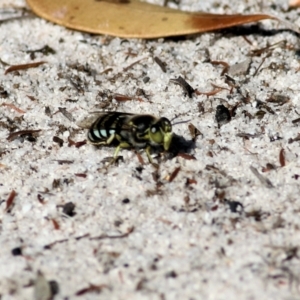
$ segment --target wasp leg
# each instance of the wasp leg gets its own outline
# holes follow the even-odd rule
[[[88,139],[88,143],[96,146],[105,145],[107,145],[107,142],[105,141],[96,142],[92,142],[89,140]]]
[[[113,134],[106,140],[106,144],[108,145],[115,139],[116,135],[114,134]]]
[[[126,142],[121,142],[117,147],[114,153],[114,158],[117,157],[118,154],[121,148],[128,148],[132,146]]]
[[[88,142],[89,143],[96,146],[105,145],[110,145],[112,143],[116,136],[117,135],[113,134],[106,140],[97,142],[91,142],[89,139]]]
[[[131,147],[131,145],[125,142],[122,142],[117,146],[112,159],[109,163],[108,166],[112,165],[113,164],[117,161],[118,157],[118,154],[121,148],[127,148]],[[109,141],[108,139],[107,143]]]
[[[115,163],[118,159],[118,154],[121,148],[125,148],[130,147],[130,145],[124,142],[120,142],[120,143],[117,147],[114,153],[113,157],[109,162],[107,166],[107,167]],[[112,134],[107,140],[96,142],[91,142],[89,139],[89,143],[94,145],[97,146],[104,145],[108,146],[114,141],[117,136],[118,135]]]
[[[146,151],[147,156],[150,163],[153,164],[154,163],[152,158],[151,155],[151,147],[149,146],[147,146],[145,151]]]
[[[145,151],[146,151],[147,156],[150,163],[157,169],[159,168],[159,165],[155,163],[154,162],[151,156],[151,146],[147,146]]]

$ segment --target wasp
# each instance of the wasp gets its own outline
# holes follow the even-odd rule
[[[120,149],[127,148],[145,149],[149,162],[154,165],[151,155],[151,149],[155,147],[162,146],[167,151],[169,150],[173,135],[171,122],[165,117],[158,118],[154,116],[146,114],[136,114],[117,112],[110,112],[106,113],[94,113],[87,118],[77,124],[81,127],[89,129],[87,135],[88,142],[94,145],[116,145],[116,150],[115,150],[112,162],[115,162],[118,156]]]

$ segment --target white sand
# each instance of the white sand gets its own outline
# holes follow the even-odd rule
[[[7,94],[7,98],[0,98],[1,104],[11,104],[26,113],[20,113],[7,105],[1,106],[0,157],[0,296],[1,300],[16,299],[33,299],[34,284],[39,269],[47,280],[56,280],[60,290],[54,299],[74,299],[77,292],[92,285],[104,288],[82,294],[81,299],[290,299],[299,299],[300,279],[300,256],[297,252],[300,242],[300,184],[299,141],[289,142],[300,134],[299,123],[291,121],[300,117],[299,90],[299,38],[273,21],[260,22],[258,27],[245,31],[249,44],[238,30],[209,33],[183,39],[136,40],[126,40],[71,31],[38,18],[28,18],[0,24],[0,59],[12,65],[41,61],[48,62],[36,68],[4,74],[7,66],[1,65],[0,85]],[[129,150],[120,151],[125,162],[105,170],[101,161],[106,157],[113,155],[114,148],[97,148],[88,144],[78,148],[68,145],[68,137],[77,142],[85,139],[86,134],[75,122],[92,111],[100,110],[98,105],[106,99],[96,95],[100,92],[117,93],[134,96],[138,88],[143,89],[147,97],[140,96],[144,101],[111,102],[107,109],[135,113],[147,113],[172,119],[175,115],[180,114],[179,120],[189,120],[202,132],[190,152],[197,160],[188,160],[178,157],[160,163],[158,182],[153,179],[154,167],[146,162],[141,173],[137,169],[140,164],[134,152]],[[260,12],[261,1],[208,1],[202,4],[188,0],[180,8],[193,10],[200,9],[217,13]],[[222,66],[211,65],[210,60],[224,61],[231,65],[247,60],[251,51],[281,42],[273,51],[252,57],[249,72],[234,76],[236,86],[230,95],[230,88],[221,74]],[[286,19],[295,24],[300,24],[299,10],[287,11],[287,2],[265,0],[263,10]],[[214,96],[194,95],[191,100],[185,95],[181,87],[168,81],[181,75],[198,91],[207,92],[213,90],[212,84],[227,88]],[[232,120],[219,128],[215,120],[216,107],[221,104],[230,108],[240,103]],[[9,132],[28,129],[41,130],[33,141],[20,137],[8,142]],[[46,56],[39,52],[33,61],[26,51],[40,49],[46,45],[54,49],[57,53]],[[173,127],[174,133],[191,141],[187,122]],[[243,213],[232,213],[223,198],[239,202],[245,207]],[[61,205],[71,201],[76,205],[74,217],[63,216]],[[287,103],[280,105],[266,101],[276,94],[287,97]],[[274,188],[267,187],[250,169],[250,165],[271,182]],[[1,8],[17,5],[24,6],[24,1],[0,0]],[[13,189],[17,193],[10,211],[6,212],[6,201]],[[155,55],[167,64],[167,72],[163,73],[153,59]],[[11,249],[22,247],[23,256],[12,256]],[[181,168],[176,178],[171,182],[167,180],[177,167]],[[235,136],[239,133],[258,134],[248,139]],[[71,121],[59,111],[61,107],[72,114]],[[123,69],[141,58],[146,58],[124,72]],[[64,141],[62,146],[52,140],[55,135]],[[63,243],[58,243],[46,250],[44,246],[66,239]],[[71,67],[77,65],[85,66],[87,72]],[[266,112],[261,120],[255,115],[260,111]],[[269,162],[275,169],[263,172]],[[70,164],[59,164],[58,160],[69,160]],[[106,238],[95,240],[89,238],[101,235]],[[142,79],[147,76],[151,79],[147,84]],[[131,201],[127,204],[121,203],[126,197]],[[279,159],[282,148],[285,160]],[[187,178],[195,180],[186,186]],[[264,58],[263,66],[254,74]],[[142,157],[147,162],[146,154],[142,151]],[[44,113],[47,106],[51,114]],[[199,105],[205,109],[199,112]],[[123,236],[133,228],[133,232]]]

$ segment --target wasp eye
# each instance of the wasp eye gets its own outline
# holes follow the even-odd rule
[[[162,119],[161,117],[161,127],[164,132],[171,132],[172,130],[172,126],[169,120],[168,119],[163,117]]]

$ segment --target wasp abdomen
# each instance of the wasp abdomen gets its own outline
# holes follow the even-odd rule
[[[91,142],[95,143],[103,141],[108,139],[113,135],[115,134],[115,130],[111,129],[109,130],[103,129],[91,128],[89,132],[88,133],[88,138]]]
[[[118,125],[119,121],[119,115],[117,114],[105,114],[98,118],[91,127],[88,133],[88,138],[90,142],[95,143],[101,143],[111,139],[116,133],[116,129],[120,126]]]

